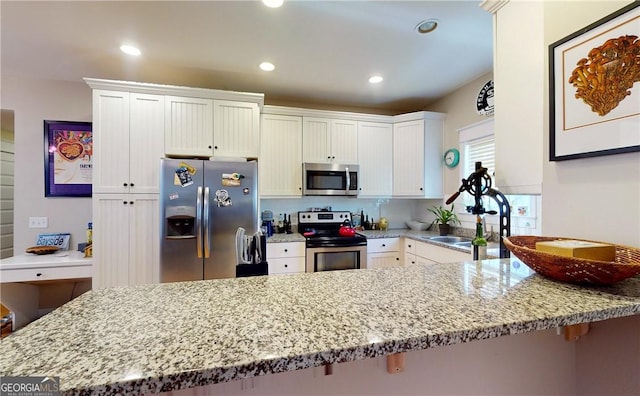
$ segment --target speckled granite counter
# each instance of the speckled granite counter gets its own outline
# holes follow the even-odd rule
[[[322,364],[358,360],[400,352],[442,346],[590,321],[640,314],[640,278],[629,279],[611,287],[587,288],[553,282],[541,277],[516,260],[505,259],[451,264],[313,273],[150,285],[94,291],[85,294],[4,339],[0,345],[0,375],[40,375],[59,376],[62,391],[67,394],[131,394],[159,392],[317,366]]]

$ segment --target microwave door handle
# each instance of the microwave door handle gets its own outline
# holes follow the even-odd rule
[[[204,218],[204,257],[209,259],[210,255],[211,242],[210,233],[211,223],[210,212],[210,206],[209,199],[210,191],[209,187],[205,187],[204,194],[204,200],[203,204],[204,212],[203,216]]]
[[[202,242],[203,214],[202,199],[203,193],[203,189],[200,185],[197,189],[196,218],[196,233],[197,255],[198,258],[202,258]]]
[[[349,168],[347,167],[345,167],[346,177],[346,188],[345,195],[347,195],[349,194],[350,186],[350,179]]]

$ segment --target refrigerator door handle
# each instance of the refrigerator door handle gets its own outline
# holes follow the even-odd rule
[[[210,231],[211,226],[210,223],[211,222],[210,215],[210,208],[209,199],[210,191],[209,187],[205,187],[204,192],[204,200],[203,204],[204,212],[203,216],[204,222],[204,257],[209,259],[210,255],[211,240]]]
[[[203,216],[202,202],[203,190],[201,186],[197,187],[196,218],[196,233],[197,255],[198,258],[202,258],[202,234]]]

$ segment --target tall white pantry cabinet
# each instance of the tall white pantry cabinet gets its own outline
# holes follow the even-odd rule
[[[94,142],[93,177],[93,289],[108,287],[159,282],[159,250],[160,236],[159,179],[160,159],[170,154],[177,155],[209,157],[213,155],[258,157],[259,108],[263,105],[264,95],[203,89],[86,78],[86,82],[93,90],[93,138]],[[221,149],[216,151],[215,144]]]
[[[163,136],[164,130],[164,96],[95,89],[93,93],[94,178],[93,189],[93,261],[94,275],[92,280],[94,289],[115,286],[158,282],[159,212],[158,202],[159,166],[160,159],[164,154]]]

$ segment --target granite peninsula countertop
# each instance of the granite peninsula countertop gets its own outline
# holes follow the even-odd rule
[[[0,344],[0,376],[44,375],[60,376],[61,393],[90,395],[155,393],[340,362],[357,360],[397,353],[638,314],[640,310],[640,276],[606,287],[581,287],[551,281],[534,273],[516,259],[411,266],[381,269],[353,270],[133,286],[90,291],[5,338]]]

